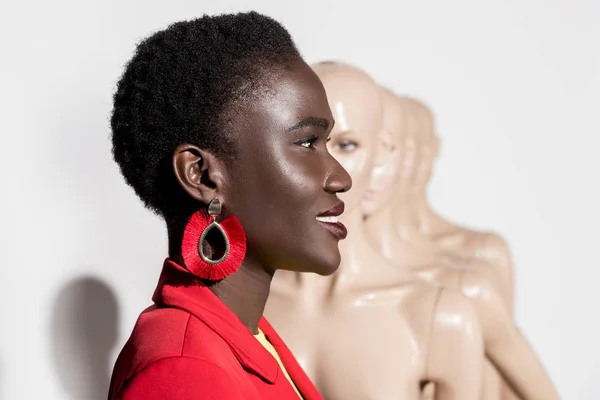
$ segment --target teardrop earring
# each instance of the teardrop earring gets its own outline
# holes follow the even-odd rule
[[[220,223],[216,221],[222,210],[221,201],[215,197],[209,204],[207,210],[202,209],[193,214],[185,228],[181,247],[183,259],[189,271],[200,278],[210,280],[220,280],[234,273],[240,267],[246,253],[246,236],[239,220],[233,214]],[[209,236],[213,235],[213,229],[220,234],[224,242],[224,247],[222,255],[215,259],[210,258],[205,252],[205,244]]]

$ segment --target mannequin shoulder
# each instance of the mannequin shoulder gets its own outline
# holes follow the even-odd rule
[[[440,288],[436,302],[432,314],[432,330],[437,334],[448,334],[452,332],[461,334],[476,335],[480,334],[480,327],[478,314],[474,306],[470,300],[460,292],[446,288]]]
[[[428,282],[422,282],[414,284],[403,300],[401,306],[401,312],[422,337],[429,337],[434,331],[439,333],[452,330],[462,332],[479,332],[479,320],[476,311],[468,298],[458,291],[447,288],[441,285]]]
[[[494,232],[481,232],[477,234],[472,242],[476,257],[498,262],[505,261],[502,263],[511,263],[512,254],[507,241],[498,234]]]
[[[413,311],[419,311],[420,323],[429,331],[440,328],[445,329],[471,330],[477,328],[478,330],[478,315],[471,301],[459,291],[437,284],[428,282],[417,285],[414,285],[412,296],[408,296],[403,305],[403,309],[409,309]],[[447,322],[452,320],[452,324]]]
[[[479,271],[465,269],[460,271],[460,291],[469,298],[492,303],[498,302],[499,303],[504,303],[504,299],[499,290],[498,285],[490,281],[489,276]]]
[[[488,248],[507,253],[510,253],[510,249],[506,240],[498,234],[494,232],[487,232],[481,234],[484,248]]]
[[[470,300],[476,311],[486,338],[491,341],[496,337],[502,337],[504,329],[510,330],[515,326],[509,309],[503,297],[494,284],[480,274],[472,271],[465,271],[461,280],[461,292]]]
[[[480,231],[464,228],[441,237],[435,238],[438,243],[442,244],[442,247],[454,250],[460,249],[466,254],[477,257],[484,256],[486,252],[491,252],[500,256],[509,257],[511,253],[510,249],[505,239],[495,232],[491,231]]]

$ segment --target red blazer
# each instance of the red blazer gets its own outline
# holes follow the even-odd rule
[[[155,304],[142,312],[129,339],[119,355],[112,376],[108,400],[298,400],[297,395],[281,370],[277,362],[223,302],[187,271],[170,260],[166,260],[153,300]],[[299,365],[290,351],[268,322],[262,317],[259,326],[276,349],[283,363],[305,400],[322,400],[321,396]]]

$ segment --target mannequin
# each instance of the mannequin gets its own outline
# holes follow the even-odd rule
[[[365,224],[370,242],[378,252],[390,260],[402,270],[411,270],[419,277],[434,280],[446,286],[460,290],[470,299],[478,313],[483,330],[486,356],[501,373],[512,388],[523,400],[544,399],[558,399],[557,394],[533,351],[518,331],[513,322],[505,300],[491,283],[488,276],[472,269],[433,263],[420,265],[417,262],[427,260],[415,248],[401,238],[409,237],[412,233],[409,225],[405,223],[410,217],[406,211],[406,195],[413,167],[417,159],[411,141],[414,137],[411,130],[415,125],[413,103],[406,99],[401,99],[386,90],[388,116],[396,114],[394,118],[386,118],[392,138],[387,140],[394,144],[390,149],[399,149],[399,153],[392,157],[397,162],[388,164],[388,172],[384,166],[374,170],[371,194],[362,206],[366,217]],[[499,386],[494,389],[499,395]],[[495,393],[485,394],[491,396]]]
[[[389,211],[386,207],[392,199],[393,191],[389,190],[395,183],[400,193],[405,193],[409,190],[411,180],[410,171],[414,170],[414,166],[417,162],[414,137],[407,132],[413,133],[417,125],[417,115],[409,99],[396,97],[390,90],[383,88],[384,94],[384,128],[380,133],[380,137],[378,149],[378,159],[385,161],[375,165],[372,172],[370,187],[362,204],[363,211],[366,217],[371,217],[368,227],[372,227],[380,232],[379,225],[386,222],[378,219],[389,220]],[[385,236],[369,235],[377,239],[373,243],[378,250],[382,252],[391,260],[404,260],[406,268],[418,268],[428,264],[443,266],[456,264],[456,258],[448,260],[447,254],[443,259],[435,252],[439,249],[432,249],[430,244],[421,245],[421,249],[402,239],[394,231]],[[486,359],[482,400],[499,400],[501,396],[501,378],[490,363]],[[400,126],[404,135],[393,134]],[[427,245],[431,250],[427,251],[421,250]],[[433,391],[433,386],[426,389]],[[409,220],[412,215],[407,215]],[[394,225],[388,225],[391,229]],[[431,398],[431,394],[426,398]]]
[[[431,177],[433,162],[439,153],[439,138],[435,133],[433,113],[424,103],[414,98],[409,99],[414,109],[413,113],[416,120],[414,147],[414,152],[416,156],[412,178],[408,180],[410,197],[409,207],[415,229],[425,235],[440,248],[457,255],[465,259],[481,261],[495,269],[496,276],[502,281],[502,286],[505,291],[505,298],[510,311],[514,313],[514,278],[510,252],[504,240],[495,234],[474,231],[451,224],[439,216],[431,209],[427,200],[427,185]],[[491,400],[498,397],[498,391],[494,386],[501,385],[500,396],[503,400],[518,400],[507,384],[502,384],[495,370],[488,366],[485,374],[484,399]]]
[[[394,235],[378,238],[377,250],[388,259],[396,259],[400,256],[407,266],[419,266],[432,264],[471,269],[475,270],[486,277],[504,299],[508,307],[512,311],[512,286],[502,278],[499,271],[487,262],[443,248],[417,229],[417,221],[411,207],[412,203],[413,184],[416,166],[419,161],[416,145],[420,127],[419,123],[421,110],[412,99],[405,98],[394,100],[405,104],[401,107],[396,105],[396,110],[403,108],[405,112],[398,123],[404,125],[402,140],[401,144],[394,142],[394,149],[390,152],[402,168],[398,168],[398,178],[392,181],[397,185],[396,194],[392,200],[395,204],[391,209],[391,214],[386,213],[378,214],[391,217],[395,223],[393,227]],[[380,189],[371,187],[366,194],[363,207],[368,215],[378,208],[377,203],[372,200]],[[377,229],[377,225],[382,221],[374,220],[373,229]],[[375,169],[375,175],[382,174]],[[391,181],[385,185],[391,185]]]
[[[353,177],[353,189],[339,196],[346,202],[346,210],[340,219],[348,228],[348,237],[339,243],[343,261],[334,276],[322,277],[314,275],[276,272],[265,314],[276,328],[325,398],[335,400],[395,399],[417,400],[421,398],[421,390],[428,381],[436,384],[436,400],[480,400],[483,352],[481,332],[475,311],[468,300],[461,294],[438,285],[425,282],[395,267],[376,254],[363,237],[361,203],[368,186],[378,132],[381,128],[383,107],[380,87],[367,75],[354,67],[339,63],[322,63],[313,67],[325,87],[335,121],[329,144],[331,152]]]
[[[456,225],[446,220],[440,216],[431,208],[427,198],[427,186],[431,176],[433,164],[439,153],[439,138],[435,132],[434,117],[431,111],[423,103],[413,99],[413,103],[419,110],[420,117],[418,121],[421,128],[416,136],[415,144],[418,157],[414,178],[411,185],[411,200],[410,205],[411,213],[414,217],[415,228],[424,234],[442,248],[465,257],[477,259],[484,261],[495,268],[506,286],[512,303],[514,288],[514,279],[513,268],[510,251],[505,241],[496,234],[489,232],[480,232]]]

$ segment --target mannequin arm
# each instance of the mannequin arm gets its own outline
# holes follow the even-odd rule
[[[483,331],[485,350],[487,356],[513,390],[517,396],[524,400],[558,400],[559,396],[539,360],[531,347],[517,329],[507,308],[502,299],[493,286],[476,274],[471,272],[464,272],[461,284],[462,292],[471,299],[478,313]]]
[[[510,301],[508,304],[508,309],[512,315],[514,311],[514,270],[511,252],[505,240],[496,234],[490,233],[484,237],[482,260],[487,262],[495,267],[500,273],[505,287],[508,291],[508,297]]]
[[[432,320],[428,358],[427,379],[436,383],[435,400],[479,400],[481,396],[481,389],[484,355],[482,334],[476,312],[469,300],[459,293],[448,289],[440,289]]]
[[[504,287],[507,291],[508,303],[507,301],[508,310],[514,319],[514,269],[511,252],[505,240],[495,233],[489,233],[484,236],[482,249],[483,257],[481,260],[487,262],[498,270],[504,283]],[[512,390],[507,384],[502,382],[501,395],[502,400],[519,400]]]

